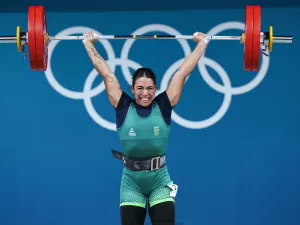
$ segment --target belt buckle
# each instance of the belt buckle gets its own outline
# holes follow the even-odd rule
[[[160,157],[155,157],[151,159],[151,166],[150,170],[152,171],[157,170],[159,169],[160,161]],[[156,160],[156,161],[154,165],[154,160]],[[154,166],[155,165],[155,168]]]

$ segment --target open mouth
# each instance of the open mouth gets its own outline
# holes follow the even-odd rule
[[[150,98],[141,98],[141,101],[144,103],[148,103],[150,100]]]

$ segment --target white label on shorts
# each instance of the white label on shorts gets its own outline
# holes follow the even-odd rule
[[[170,193],[170,197],[175,198],[177,194],[178,186],[179,185],[173,184],[173,181],[172,183],[167,185],[172,191]]]

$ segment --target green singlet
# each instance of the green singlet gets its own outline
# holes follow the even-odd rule
[[[139,116],[134,102],[130,103],[125,119],[121,126],[116,129],[119,136],[124,156],[131,158],[155,157],[165,154],[168,141],[168,137],[170,132],[170,126],[165,121],[163,117],[159,106],[156,101],[153,101],[152,108],[150,115],[145,117]],[[176,194],[174,196],[174,186],[170,178],[167,167],[166,166],[160,169],[152,171],[132,171],[124,167],[121,181],[120,194],[120,206],[129,205],[144,207],[146,207],[148,202],[150,207],[163,202],[170,201],[174,201]]]

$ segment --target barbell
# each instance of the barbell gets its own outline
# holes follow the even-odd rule
[[[17,26],[16,35],[12,36],[0,36],[0,43],[13,43],[17,45],[18,52],[22,52],[25,58],[25,46],[28,46],[28,52],[30,64],[32,71],[46,71],[48,64],[48,45],[51,40],[83,40],[85,36],[49,36],[45,6],[29,6],[28,11],[28,32],[22,32],[20,26]],[[261,6],[246,6],[245,13],[245,28],[241,36],[207,36],[207,40],[237,40],[244,45],[244,71],[258,71],[260,60],[261,49],[262,49],[262,53],[268,56],[267,49],[272,52],[273,48],[273,44],[292,44],[293,36],[273,36],[273,26],[269,26],[269,31],[265,32],[261,32]],[[194,35],[142,35],[133,34],[129,35],[101,35],[96,37],[99,39],[171,39],[177,40],[178,39],[192,39]]]

